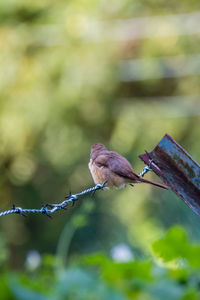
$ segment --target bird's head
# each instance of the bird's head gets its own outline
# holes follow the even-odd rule
[[[91,156],[93,156],[93,155],[102,151],[108,150],[107,149],[103,144],[97,143],[98,144],[93,144],[91,148]]]

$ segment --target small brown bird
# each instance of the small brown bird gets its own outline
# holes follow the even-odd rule
[[[134,172],[132,167],[128,160],[116,152],[109,151],[103,144],[94,144],[91,148],[90,161],[88,165],[95,184],[102,184],[106,181],[106,187],[112,187],[123,188],[126,184],[141,183],[147,183],[162,188],[167,189],[169,188],[165,185],[145,179],[140,177]]]

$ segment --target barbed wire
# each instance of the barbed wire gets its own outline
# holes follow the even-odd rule
[[[97,190],[101,190],[106,186],[106,182],[102,184],[97,184],[97,185],[91,188],[84,190],[81,192],[74,194],[69,193],[69,195],[65,197],[67,199],[60,203],[54,204],[47,204],[38,209],[26,209],[13,205],[13,207],[12,209],[0,212],[0,217],[3,216],[11,214],[19,214],[25,217],[30,213],[39,213],[43,214],[48,217],[52,218],[52,214],[57,211],[64,209],[66,210],[69,203],[73,203],[71,204],[74,205],[74,203],[80,196],[91,193],[95,193]]]
[[[64,198],[67,199],[59,203],[53,204],[46,204],[41,207],[42,208],[36,209],[28,209],[13,205],[13,208],[5,211],[0,212],[0,217],[11,214],[19,214],[22,216],[27,217],[27,214],[33,213],[40,213],[50,218],[52,218],[52,214],[57,211],[62,210],[66,210],[69,203],[73,203],[72,204],[73,207],[75,201],[78,200],[78,196],[79,197],[86,194],[93,193],[93,194],[98,190],[103,190],[106,186],[107,181],[102,184],[98,184],[88,189],[84,190],[81,192],[75,194],[71,194],[71,192]],[[139,177],[143,177],[147,172],[152,171],[151,166],[151,162],[149,165],[144,167],[142,172],[138,174]]]
[[[144,167],[141,173],[138,174],[139,177],[144,177],[144,175],[150,171],[152,171],[151,166],[152,160],[151,160],[149,165]]]

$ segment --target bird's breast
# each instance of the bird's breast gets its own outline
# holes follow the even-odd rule
[[[126,185],[127,181],[126,179],[122,177],[117,175],[107,168],[103,166],[100,167],[97,165],[95,163],[91,158],[90,161],[88,165],[95,184],[102,184],[106,182],[106,187],[110,188],[111,187],[123,188]]]
[[[102,167],[98,167],[92,159],[90,159],[88,166],[90,170],[92,176],[95,183],[96,184],[103,184],[106,180],[106,176],[103,165]]]

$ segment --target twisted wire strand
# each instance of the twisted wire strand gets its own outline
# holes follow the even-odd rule
[[[78,201],[78,197],[79,197],[86,194],[93,193],[104,188],[106,184],[106,182],[102,184],[98,184],[95,186],[82,191],[76,194],[70,194],[64,198],[68,198],[60,203],[54,204],[47,204],[38,209],[29,209],[18,207],[14,205],[12,209],[0,212],[0,217],[11,214],[19,214],[26,217],[28,213],[40,213],[52,218],[51,214],[52,215],[55,212],[62,209],[66,209],[69,203],[75,204],[74,203],[77,199]]]
[[[13,205],[12,209],[0,212],[0,217],[11,214],[19,214],[25,217],[28,215],[26,214],[34,213],[32,214],[39,213],[43,214],[46,216],[52,218],[53,213],[62,209],[67,209],[68,204],[70,203],[74,204],[74,203],[80,196],[91,193],[95,193],[97,190],[101,190],[105,187],[107,182],[102,183],[104,184],[98,184],[95,186],[87,189],[75,194],[70,194],[64,198],[67,198],[63,201],[59,203],[55,204],[47,204],[38,209],[33,209],[35,208],[29,209],[23,208]],[[150,165],[144,167],[142,172],[138,174],[139,177],[143,177],[147,172],[152,171]]]

